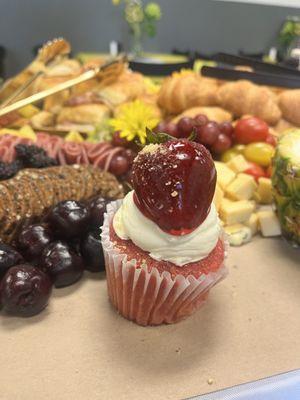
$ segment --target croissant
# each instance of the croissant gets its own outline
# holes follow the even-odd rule
[[[279,97],[279,105],[283,115],[283,118],[292,123],[298,126],[300,126],[300,89],[296,89],[294,90],[287,90],[282,93]]]
[[[233,113],[236,117],[240,117],[246,114],[253,115],[262,119],[271,125],[275,125],[281,117],[281,112],[277,104],[277,97],[272,91],[265,87],[256,85],[246,80],[241,80],[239,81],[226,83],[219,88],[217,98],[219,105]]]
[[[186,72],[184,73],[176,73],[165,79],[159,92],[158,103],[165,112],[171,114],[178,114],[189,108],[197,106],[209,106],[216,105],[216,94],[218,86],[217,82],[213,79],[201,77],[199,74],[192,72]]]
[[[207,118],[212,121],[217,121],[215,122],[221,123],[227,121],[232,121],[232,114],[222,108],[218,107],[194,107],[184,111],[184,112],[180,114],[171,121],[175,123],[177,123],[178,122],[180,118],[187,116],[188,117],[194,118],[196,115],[201,114],[206,115]]]

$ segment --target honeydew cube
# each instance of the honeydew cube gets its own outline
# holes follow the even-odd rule
[[[248,200],[252,198],[254,193],[257,188],[257,185],[253,176],[247,175],[249,174],[240,173],[229,185],[226,190],[226,195],[230,198],[234,200]]]
[[[215,165],[217,172],[217,182],[224,191],[228,185],[233,181],[236,176],[235,172],[232,171],[226,164],[221,162],[215,161]]]
[[[219,211],[219,210],[221,203],[222,200],[224,196],[224,192],[223,191],[217,183],[214,196],[213,201],[215,205],[217,211]]]
[[[239,154],[234,157],[229,161],[226,164],[227,166],[235,172],[238,173],[242,172],[248,169],[249,168],[249,164],[243,155]]]
[[[257,213],[252,213],[248,221],[245,222],[245,226],[249,227],[251,231],[253,237],[256,234],[259,229],[259,225]]]
[[[254,197],[256,201],[257,201],[261,204],[271,204],[273,201],[272,190],[272,186],[271,179],[263,177],[260,177],[258,181],[258,185],[257,190]]]
[[[221,219],[228,225],[239,223],[243,223],[248,221],[255,208],[255,203],[252,201],[244,200],[233,202],[227,199],[223,199],[221,203],[220,209],[219,211]]]
[[[266,237],[278,236],[281,235],[281,229],[279,221],[274,211],[272,210],[262,210],[257,212],[260,228],[263,236]]]
[[[235,246],[239,246],[250,241],[252,237],[252,233],[250,228],[244,225],[240,224],[235,224],[233,225],[229,225],[224,228],[224,231],[227,233],[229,240],[230,245]]]

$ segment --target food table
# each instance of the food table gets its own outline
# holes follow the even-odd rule
[[[240,248],[231,248],[228,259],[229,275],[223,282],[213,289],[205,306],[190,318],[178,324],[144,328],[131,323],[119,316],[108,304],[105,277],[97,275],[86,275],[85,279],[74,285],[63,289],[55,290],[49,306],[43,313],[28,319],[1,316],[0,343],[2,370],[0,378],[1,398],[19,400],[33,398],[54,399],[139,399],[143,398],[160,399],[182,399],[299,368],[300,364],[300,343],[297,339],[300,333],[299,309],[300,305],[299,290],[300,282],[299,253],[280,239],[266,239],[256,238],[250,243]]]

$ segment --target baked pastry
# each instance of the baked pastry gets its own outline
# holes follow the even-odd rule
[[[125,70],[118,78],[115,82],[109,85],[99,87],[94,90],[102,99],[113,107],[117,106],[125,102],[131,101],[146,93],[146,84],[144,83],[144,79],[142,75],[138,73],[129,70]]]
[[[217,95],[217,99],[220,106],[230,111],[235,117],[240,117],[246,114],[252,115],[262,119],[271,125],[275,125],[281,117],[281,112],[277,103],[277,97],[272,91],[265,87],[256,85],[246,80],[241,80],[239,81],[226,83],[219,88]]]
[[[209,106],[216,105],[216,94],[218,87],[217,82],[213,79],[202,77],[198,74],[191,71],[188,72],[175,73],[170,77],[165,78],[159,93],[158,102],[159,106],[167,113],[172,114],[178,114],[189,108],[197,106]]]
[[[11,242],[14,238],[24,220],[39,217],[50,207],[61,201],[70,199],[75,200],[85,200],[97,194],[110,198],[118,198],[122,197],[123,193],[122,187],[114,176],[97,168],[87,166],[71,165],[73,166],[52,167],[41,169],[26,169],[22,170],[13,178],[0,182],[0,238],[6,243]]]
[[[61,127],[68,128],[77,129],[81,132],[86,131],[93,131],[96,124],[101,124],[105,119],[109,118],[111,114],[111,110],[107,105],[99,103],[89,103],[85,104],[81,104],[67,107],[63,107],[60,111],[57,117],[57,128]]]
[[[189,117],[193,118],[198,115],[201,114],[206,115],[209,120],[211,121],[215,121],[219,123],[225,122],[228,121],[232,121],[232,114],[222,108],[218,107],[193,107],[191,108],[186,110],[182,113],[175,117],[172,121],[172,122],[176,123],[183,117]]]
[[[293,90],[287,90],[282,93],[279,97],[279,105],[283,115],[283,118],[290,122],[291,123],[300,126],[300,89],[295,89]]]
[[[297,128],[297,126],[291,123],[285,119],[283,118],[282,117],[274,127],[273,126],[274,131],[280,134],[289,129]]]
[[[146,146],[138,155],[133,163],[132,178],[134,191],[129,192],[123,201],[111,203],[108,207],[102,233],[102,243],[106,264],[108,292],[111,303],[122,316],[143,326],[177,322],[193,313],[206,299],[210,288],[225,276],[226,272],[224,265],[225,247],[216,210],[212,202],[216,180],[216,171],[210,154],[204,146],[184,139],[168,141],[164,144]]]

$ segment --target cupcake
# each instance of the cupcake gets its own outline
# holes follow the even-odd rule
[[[209,151],[203,145],[184,139],[166,141],[161,144],[152,144],[144,147],[134,161],[132,172],[133,191],[129,192],[124,199],[109,204],[106,212],[102,233],[102,242],[105,258],[109,299],[118,312],[124,317],[143,326],[177,322],[189,316],[203,304],[207,297],[210,289],[226,275],[224,263],[226,248],[217,213],[212,201],[216,183],[216,171]]]

